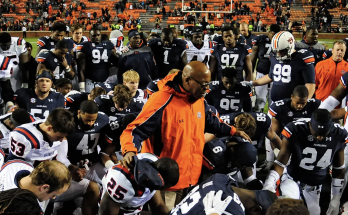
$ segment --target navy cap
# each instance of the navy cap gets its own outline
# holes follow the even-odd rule
[[[314,112],[311,117],[311,126],[313,130],[314,130],[317,135],[325,136],[330,130],[332,125],[332,118],[330,118],[328,122],[318,122],[314,117]]]
[[[163,188],[165,184],[165,183],[162,176],[161,175],[155,168],[151,166],[149,161],[141,160],[136,156],[134,156],[135,165],[134,169],[134,173],[135,181],[141,186],[146,187],[152,190],[159,190]]]
[[[135,36],[137,35],[141,35],[140,34],[137,30],[131,30],[130,32],[129,30],[128,37],[130,39]]]
[[[238,161],[241,166],[250,167],[256,162],[257,152],[256,148],[248,141],[249,142],[239,143],[233,146],[235,157],[236,155],[236,160]]]
[[[191,34],[202,34],[203,32],[203,30],[201,26],[194,26],[191,31]]]
[[[277,198],[277,196],[269,191],[265,190],[256,190],[255,193],[256,200],[258,204],[262,207],[261,215],[265,215],[268,209],[273,203]]]

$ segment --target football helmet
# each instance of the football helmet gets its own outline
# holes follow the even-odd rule
[[[275,54],[275,58],[282,61],[291,59],[291,54],[294,52],[295,48],[295,39],[291,33],[286,31],[280,31],[273,36],[272,41],[272,50]]]

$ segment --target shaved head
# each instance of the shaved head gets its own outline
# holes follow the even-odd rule
[[[239,30],[240,28],[240,33],[244,36],[248,36],[249,34],[249,26],[246,22],[242,22],[240,25],[240,26]]]

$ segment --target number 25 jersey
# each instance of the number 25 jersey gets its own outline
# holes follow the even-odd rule
[[[312,186],[320,185],[324,183],[326,177],[327,169],[332,163],[333,159],[337,152],[344,148],[348,142],[347,131],[340,125],[336,123],[332,123],[330,133],[321,141],[316,140],[310,132],[309,123],[310,120],[305,120],[303,121],[298,121],[292,122],[286,125],[282,132],[282,136],[288,140],[291,152],[291,160],[289,165],[287,168],[288,172],[293,179]]]
[[[295,87],[299,85],[303,85],[308,83],[315,84],[315,72],[314,67],[315,59],[313,54],[305,49],[300,49],[302,50],[297,51],[291,55],[291,60],[282,61],[278,61],[272,52],[270,56],[271,66],[269,76],[273,81],[273,85],[271,91],[271,100],[276,101],[288,98],[290,98],[293,91]]]

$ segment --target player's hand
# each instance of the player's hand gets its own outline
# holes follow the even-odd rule
[[[226,209],[232,200],[232,196],[229,196],[224,200],[221,199],[223,192],[224,191],[220,190],[215,194],[215,191],[211,191],[204,197],[203,202],[205,213],[207,215],[214,214],[218,214],[220,215],[225,212]]]
[[[63,56],[62,61],[61,63],[64,68],[68,67],[68,65],[67,61],[65,57],[64,58]]]
[[[339,208],[340,204],[340,196],[334,196],[331,200],[329,206],[328,211],[327,209],[326,215],[338,215],[340,207]]]
[[[127,53],[129,50],[128,46],[126,46],[121,50],[122,54],[124,53]]]
[[[276,189],[275,185],[268,183],[265,182],[265,183],[262,190],[267,190],[271,192],[276,193],[276,192],[275,188]]]
[[[252,142],[252,141],[248,135],[243,131],[239,130],[236,130],[235,134],[233,135],[238,136],[239,136],[251,142]]]
[[[133,152],[127,152],[122,160],[120,161],[122,166],[126,167],[129,171],[132,166],[133,168],[133,156],[136,154]]]
[[[74,165],[70,165],[69,168],[71,175],[73,180],[77,182],[81,181],[86,174],[86,169],[82,168],[78,168],[80,167]]]
[[[243,82],[239,82],[244,86],[247,86],[251,88],[253,87],[253,81],[241,81]]]

